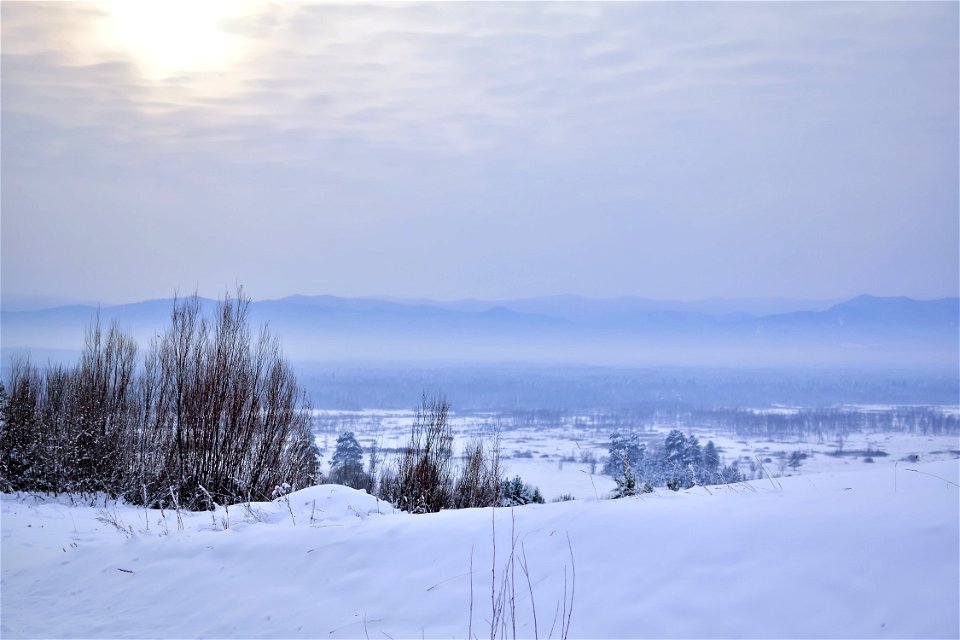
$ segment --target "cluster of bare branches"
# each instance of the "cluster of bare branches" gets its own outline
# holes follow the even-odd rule
[[[4,399],[0,429],[0,473],[5,489],[62,492],[101,492],[154,506],[169,506],[172,500],[187,509],[211,508],[217,502],[269,499],[275,487],[284,483],[300,488],[314,482],[318,460],[312,437],[306,400],[275,338],[264,329],[252,340],[247,322],[249,302],[240,291],[236,298],[224,297],[212,319],[205,318],[197,296],[174,302],[170,326],[152,342],[140,369],[136,366],[137,344],[115,325],[103,332],[98,319],[88,331],[81,362],[71,368],[52,366],[41,372],[22,357],[13,363],[9,384],[9,396]]]
[[[135,413],[136,386],[134,376],[136,344],[113,325],[104,333],[98,322],[87,330],[85,348],[78,364],[71,368],[51,366],[42,373],[24,356],[13,358],[9,380],[9,395],[2,398],[0,433],[0,477],[4,489],[90,493],[117,486],[128,463],[121,450],[129,424]]]
[[[379,497],[389,501],[402,510],[414,513],[429,513],[451,508],[500,506],[502,471],[498,436],[494,435],[492,441],[476,440],[468,445],[461,465],[456,464],[453,448],[453,433],[449,420],[450,404],[443,398],[429,399],[423,395],[407,444],[399,453],[395,466],[384,468],[376,490]]]
[[[500,505],[503,480],[503,468],[500,461],[500,439],[498,431],[488,440],[477,438],[468,444],[464,453],[461,471],[455,483],[453,498],[455,508],[464,508],[494,506]]]

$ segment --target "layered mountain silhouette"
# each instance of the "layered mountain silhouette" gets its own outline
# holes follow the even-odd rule
[[[321,296],[295,296],[251,303],[251,321],[266,325],[281,338],[286,356],[295,361],[417,362],[421,363],[520,362],[629,365],[686,364],[733,366],[829,365],[956,368],[960,349],[960,298],[928,300],[863,296],[844,301],[753,300],[659,301],[628,297],[607,299],[559,296],[497,301],[465,300],[449,301]],[[80,350],[86,328],[98,315],[102,323],[117,322],[145,348],[167,325],[174,301],[167,299],[98,308],[82,304],[34,311],[2,311],[2,346],[7,357],[15,349],[30,349],[45,358]],[[203,309],[212,313],[217,301],[203,299]]]

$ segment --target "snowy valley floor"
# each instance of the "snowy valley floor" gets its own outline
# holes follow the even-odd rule
[[[229,507],[216,513],[183,514],[182,531],[175,512],[145,511],[124,505],[70,506],[69,499],[41,501],[24,495],[3,495],[0,633],[3,637],[216,637],[313,638],[490,637],[491,595],[513,579],[516,603],[505,607],[506,637],[561,636],[565,586],[571,637],[746,638],[927,638],[960,636],[960,504],[957,460],[941,462],[794,477],[620,500],[583,500],[510,509],[453,511],[417,516],[399,513],[364,493],[331,484],[294,493],[289,501]],[[519,561],[508,573],[512,531],[527,560],[529,583]]]

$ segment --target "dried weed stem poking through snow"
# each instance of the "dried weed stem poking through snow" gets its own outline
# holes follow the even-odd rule
[[[946,483],[956,487],[960,487],[960,484],[951,481],[934,474],[929,473],[921,471],[915,469],[905,468],[904,470],[935,478],[940,480]]]
[[[754,457],[756,461],[761,472],[766,475],[774,489],[782,491],[782,484],[771,475],[764,465],[762,460],[759,455],[754,454]]]
[[[133,530],[132,526],[126,526],[120,517],[116,507],[112,512],[105,508],[101,508],[97,512],[96,520],[101,523],[110,525],[129,539],[133,534]]]
[[[492,549],[490,607],[490,640],[517,639],[517,609],[516,566],[519,562],[529,595],[534,638],[539,639],[539,627],[534,588],[525,548],[516,531],[515,513],[511,508],[511,545],[509,555],[498,577],[498,568],[496,556],[496,511],[491,507],[492,521]],[[548,638],[552,638],[558,618],[560,622],[559,639],[565,640],[569,638],[575,592],[576,574],[572,543],[567,533],[567,544],[570,557],[570,573],[568,582],[568,567],[564,565],[564,586],[562,600],[558,600]],[[471,548],[470,571],[470,617],[467,638],[475,638],[472,628],[474,596],[473,583],[473,548]],[[519,556],[517,552],[518,541],[520,549]]]

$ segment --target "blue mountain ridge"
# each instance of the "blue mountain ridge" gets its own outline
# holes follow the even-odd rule
[[[324,353],[363,353],[365,357],[425,357],[439,353],[449,358],[496,357],[560,357],[567,352],[572,360],[588,361],[602,353],[623,355],[660,349],[668,360],[671,349],[693,353],[723,350],[732,359],[751,350],[803,350],[811,347],[828,351],[858,349],[895,363],[898,359],[932,358],[945,365],[956,360],[960,343],[960,297],[926,300],[861,296],[835,304],[794,302],[797,310],[761,315],[738,309],[734,302],[676,303],[633,298],[592,299],[573,295],[494,301],[441,301],[299,295],[250,303],[250,319],[255,325],[266,324],[282,339],[286,353],[293,358],[322,357]],[[75,305],[35,311],[1,311],[3,350],[17,348],[80,349],[85,329],[98,314],[104,324],[115,321],[143,344],[166,327],[174,300],[160,299],[122,305],[99,307]],[[202,310],[209,315],[216,308],[216,300],[201,299]],[[755,309],[758,304],[747,302],[744,309]]]

